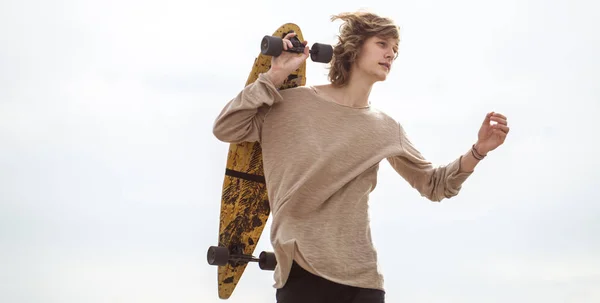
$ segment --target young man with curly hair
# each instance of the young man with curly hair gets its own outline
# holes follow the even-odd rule
[[[303,54],[284,53],[272,59],[271,69],[245,88],[225,106],[215,121],[213,132],[218,139],[231,143],[250,141],[260,142],[263,150],[264,170],[272,213],[271,240],[278,263],[274,273],[277,303],[307,302],[384,302],[383,278],[378,269],[377,255],[372,243],[368,213],[368,200],[377,183],[377,173],[380,161],[386,159],[400,176],[428,200],[437,201],[457,195],[463,183],[472,173],[480,160],[503,143],[509,130],[505,117],[498,113],[488,113],[483,120],[476,142],[454,160],[446,165],[435,167],[423,157],[408,138],[401,124],[391,117],[371,106],[369,96],[374,83],[386,80],[398,52],[399,30],[392,20],[367,12],[336,14],[331,20],[343,20],[338,42],[335,46],[329,76],[330,83],[325,85],[305,86],[279,91],[277,86],[309,56],[308,46]],[[292,46],[289,40],[294,34],[289,34],[284,40],[284,50]]]

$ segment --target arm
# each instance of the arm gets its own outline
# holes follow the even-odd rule
[[[472,146],[470,150],[448,165],[435,168],[426,160],[414,146],[407,137],[405,132],[399,123],[400,132],[401,154],[397,156],[389,158],[388,160],[396,171],[424,196],[433,201],[440,201],[445,198],[450,198],[458,194],[464,181],[473,173],[476,166],[491,151],[503,144],[509,131],[506,117],[500,113],[490,112],[485,117],[478,134],[478,141]]]
[[[459,172],[467,172],[472,173],[477,165],[485,156],[480,153],[481,148],[479,147],[479,143],[475,143],[469,150],[469,151],[462,155],[460,165]]]
[[[233,99],[226,104],[216,119],[213,125],[213,133],[219,140],[231,143],[260,141],[260,135],[264,117],[270,106],[277,102],[281,101],[282,97],[277,90],[268,74],[260,74],[257,80],[247,86]]]
[[[432,201],[438,202],[445,198],[450,198],[457,195],[466,179],[471,175],[472,171],[468,166],[474,164],[467,154],[462,155],[457,159],[450,163],[444,166],[434,167],[431,162],[427,161],[407,137],[403,129],[399,124],[400,131],[401,154],[387,159],[396,172],[401,176],[414,188],[423,196]]]
[[[265,73],[260,74],[257,80],[243,89],[236,97],[227,104],[216,119],[213,126],[213,133],[219,140],[232,143],[245,142],[260,142],[261,131],[265,115],[273,104],[282,101],[282,97],[276,88],[281,85],[291,72],[297,69],[309,56],[309,48],[306,46],[307,42],[305,41],[304,53],[300,54],[284,52],[277,57],[272,57],[269,71]],[[289,39],[297,34],[289,33],[283,38],[283,50],[293,47]]]

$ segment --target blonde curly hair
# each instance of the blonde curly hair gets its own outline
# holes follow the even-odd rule
[[[338,41],[333,50],[333,57],[330,63],[328,77],[330,82],[335,86],[341,87],[347,84],[349,78],[351,65],[356,60],[365,41],[370,38],[375,36],[387,39],[389,38],[400,39],[400,28],[389,18],[380,16],[374,13],[366,11],[360,11],[349,13],[343,13],[332,16],[330,21],[341,20],[344,22],[340,26],[340,32],[338,36]]]

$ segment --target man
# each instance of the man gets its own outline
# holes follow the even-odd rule
[[[422,156],[408,138],[401,124],[386,114],[372,107],[369,98],[373,83],[386,80],[398,53],[399,29],[391,20],[366,12],[340,14],[331,19],[344,21],[334,53],[329,74],[330,84],[307,86],[278,91],[277,86],[309,56],[308,46],[303,54],[284,53],[272,59],[271,69],[245,88],[226,105],[215,121],[213,132],[216,137],[225,142],[259,141],[263,150],[264,170],[272,213],[271,241],[279,264],[274,272],[277,303],[306,302],[384,302],[383,278],[378,271],[376,252],[372,244],[368,216],[368,195],[376,187],[379,162],[384,159],[413,187],[429,200],[437,201],[457,195],[464,181],[470,176],[478,162],[503,143],[509,130],[505,117],[497,113],[487,113],[478,134],[478,139],[467,151],[445,166],[435,167]],[[284,50],[291,46],[291,33],[284,38]]]

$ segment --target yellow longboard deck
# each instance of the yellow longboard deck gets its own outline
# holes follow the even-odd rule
[[[259,142],[246,142],[230,145],[226,165],[226,171],[223,184],[218,242],[220,246],[245,255],[252,255],[261,236],[270,214],[270,208],[264,176],[261,148]],[[237,285],[247,265],[245,262],[239,263],[230,262],[226,265],[218,267],[218,290],[219,298],[226,299],[230,297]],[[253,65],[246,83],[248,85],[254,82],[260,74],[268,71],[271,64],[271,57],[259,53]],[[306,61],[279,87],[280,90],[305,85],[306,81]],[[279,27],[272,35],[283,38],[288,32],[294,31],[301,42],[305,40],[299,27],[291,22]]]

